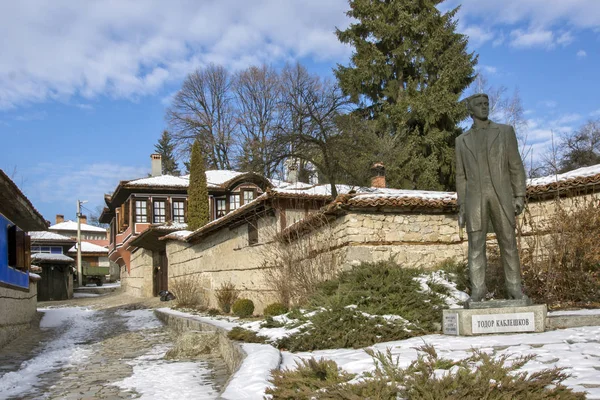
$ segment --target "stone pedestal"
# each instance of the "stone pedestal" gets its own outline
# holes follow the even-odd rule
[[[444,334],[467,336],[489,334],[531,332],[544,332],[546,319],[547,309],[546,305],[535,305],[531,306],[490,308],[462,309],[451,309],[443,311],[443,328]]]

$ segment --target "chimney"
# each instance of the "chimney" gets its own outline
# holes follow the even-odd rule
[[[298,183],[299,179],[298,164],[295,159],[285,159],[285,164],[287,168],[287,178],[286,180],[291,183]]]
[[[56,214],[56,224],[58,224],[64,222],[64,215],[58,214]]]
[[[155,154],[151,154],[151,174],[153,177],[162,175],[162,158],[160,154],[159,154],[153,153]]]
[[[80,219],[81,224],[87,224],[87,217],[86,215],[82,215],[81,214]]]
[[[375,162],[370,170],[371,172],[371,187],[380,188],[386,188],[385,169],[384,164],[380,162]]]

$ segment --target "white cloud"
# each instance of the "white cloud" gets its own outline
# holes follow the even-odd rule
[[[554,40],[554,36],[553,32],[548,30],[544,30],[524,31],[520,29],[515,29],[510,33],[511,39],[510,43],[512,47],[520,48],[543,47],[549,48],[553,46]]]
[[[461,5],[460,17],[478,17],[492,24],[515,24],[523,22],[530,22],[532,27],[547,27],[563,23],[572,27],[596,29],[600,27],[600,2],[596,0],[506,0],[499,1],[464,0],[450,0],[448,7]]]
[[[600,109],[599,109],[597,110],[596,110],[590,113],[590,116],[595,117],[600,117]]]
[[[106,163],[101,163],[81,165],[68,165],[49,163],[41,163],[22,171],[27,181],[27,194],[34,204],[38,203],[48,203],[73,204],[73,208],[77,199],[90,201],[88,208],[93,209],[97,205],[103,204],[103,197],[105,193],[111,193],[120,181],[148,176],[149,168],[119,165]]]
[[[587,52],[584,50],[579,50],[576,54],[578,58],[583,58],[587,57]]]
[[[65,101],[77,94],[89,99],[103,94],[118,98],[129,98],[157,92],[166,83],[180,79],[194,68],[211,62],[220,63],[231,69],[242,68],[253,63],[271,63],[292,60],[303,57],[328,61],[341,61],[349,55],[349,48],[339,43],[334,33],[335,27],[344,28],[350,22],[344,13],[349,6],[345,0],[322,1],[318,0],[258,0],[251,2],[239,0],[224,0],[219,2],[159,1],[119,1],[75,2],[68,0],[41,2],[24,0],[0,3],[0,36],[4,38],[0,43],[0,109],[53,99]]]
[[[559,45],[563,46],[567,46],[573,42],[574,38],[571,32],[567,31],[562,33],[557,37],[556,42]]]
[[[466,27],[459,26],[458,31],[467,36],[468,36],[469,44],[473,46],[478,47],[491,40],[495,38],[495,34],[488,29],[475,25],[465,26]]]

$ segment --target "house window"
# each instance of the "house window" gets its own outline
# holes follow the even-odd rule
[[[31,252],[34,253],[58,254],[63,254],[63,250],[62,247],[54,246],[31,246]]]
[[[216,217],[219,218],[225,215],[226,215],[227,211],[226,210],[226,199],[222,198],[224,199],[216,199]]]
[[[232,194],[234,195],[230,195],[229,200],[230,198],[230,211],[232,211],[240,207],[240,198],[239,194]]]
[[[148,222],[147,215],[147,210],[146,201],[144,200],[136,200],[135,204],[136,208],[136,215],[135,222],[142,223],[146,223]]]
[[[254,199],[254,191],[243,191],[244,200],[244,204],[246,204],[250,202]]]
[[[184,201],[173,201],[173,220],[174,222],[183,223],[185,222],[184,207]]]
[[[166,222],[166,202],[163,200],[158,200],[153,202],[154,206],[153,211],[154,209],[154,223],[162,223]]]
[[[253,245],[258,243],[258,231],[257,220],[252,220],[248,222],[248,243],[249,245]]]

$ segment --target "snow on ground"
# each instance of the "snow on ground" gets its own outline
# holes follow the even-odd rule
[[[0,377],[0,398],[21,397],[34,388],[43,374],[68,366],[79,364],[87,357],[88,352],[76,343],[84,342],[92,338],[98,322],[94,320],[95,311],[89,309],[76,307],[76,308],[37,309],[45,314],[40,323],[40,328],[48,330],[53,329],[59,329],[58,336],[44,345],[44,348],[39,351],[35,357],[23,363],[18,371],[7,373]]]
[[[246,352],[247,356],[238,370],[231,379],[221,397],[225,399],[263,399],[264,393],[267,387],[272,386],[268,381],[271,376],[270,371],[277,368],[280,364],[281,358],[280,352],[270,345],[245,343],[247,344],[242,344],[242,349]]]
[[[394,357],[399,357],[399,367],[406,367],[419,356],[417,349],[426,344],[432,344],[440,357],[455,360],[464,359],[471,355],[472,349],[479,349],[486,352],[496,351],[497,357],[506,354],[516,357],[523,355],[533,354],[537,357],[525,365],[520,371],[533,372],[548,368],[559,367],[565,368],[565,372],[572,375],[563,383],[578,391],[586,391],[589,399],[600,399],[600,383],[600,326],[594,326],[550,331],[542,333],[486,335],[485,336],[463,337],[440,335],[429,335],[398,341],[382,343],[372,346],[374,350],[384,352],[389,348]],[[242,344],[244,350],[248,354],[239,370],[235,373],[222,396],[229,399],[263,399],[264,391],[269,385],[270,370],[275,368],[282,359],[280,368],[296,368],[296,361],[313,357],[317,359],[323,358],[333,360],[346,371],[360,375],[375,370],[375,365],[371,357],[362,349],[336,349],[294,353],[284,351],[280,352],[270,345],[250,344]],[[228,331],[237,326],[256,331],[260,334],[274,340],[287,335],[299,328],[261,328],[262,321],[246,322],[228,317],[215,317],[192,315],[163,307],[161,311],[215,325]],[[451,290],[456,288],[442,276],[437,276],[435,272],[420,277],[419,282],[424,290],[428,290],[427,282],[431,281],[449,286]],[[600,314],[600,310],[580,310],[549,313],[551,315],[560,315],[566,313],[577,315]],[[283,314],[272,319],[283,323],[292,322]],[[457,291],[451,297],[460,297],[461,292]]]
[[[583,309],[579,310],[574,310],[556,311],[552,311],[548,312],[548,316],[557,316],[578,315],[600,315],[600,309]]]
[[[155,329],[163,327],[163,325],[151,309],[142,309],[138,310],[118,310],[116,314],[126,318],[126,325],[130,331],[137,331],[149,329]]]
[[[441,358],[456,360],[464,359],[471,354],[471,349],[480,349],[490,353],[495,347],[498,355],[508,354],[512,356],[535,354],[537,358],[527,363],[520,371],[533,372],[552,367],[564,367],[571,376],[563,384],[579,391],[588,391],[588,399],[600,399],[600,388],[585,388],[584,385],[600,385],[600,365],[600,327],[591,327],[575,328],[545,332],[544,333],[491,335],[471,337],[462,337],[438,335],[430,335],[392,342],[381,343],[370,347],[384,353],[389,347],[394,357],[398,357],[400,367],[406,367],[417,358],[418,353],[416,349],[426,344],[433,345]],[[364,350],[344,349],[334,349],[299,353],[282,352],[283,358],[282,368],[295,368],[297,360],[313,357],[317,359],[324,358],[333,360],[342,368],[351,373],[361,374],[365,372],[373,371],[375,367],[372,359]]]
[[[97,297],[101,296],[100,294],[88,293],[79,293],[75,292],[74,294],[73,292],[73,298],[86,298]]]
[[[106,288],[120,288],[122,283],[118,282],[113,282],[111,283],[105,283],[101,286],[97,286],[96,284],[92,283],[88,284],[84,286],[81,286],[76,289],[81,290],[91,289]]]
[[[211,377],[211,371],[205,362],[173,362],[162,359],[170,346],[161,345],[155,347],[148,353],[127,363],[133,367],[133,375],[113,384],[125,390],[134,390],[142,395],[140,399],[172,399],[176,400],[185,399],[214,399],[218,397],[218,393],[214,389],[209,388]]]
[[[414,278],[421,286],[421,291],[426,292],[432,291],[431,290],[429,283],[442,285],[448,289],[449,295],[438,294],[446,303],[450,309],[457,308],[462,308],[462,303],[466,302],[469,298],[469,295],[456,289],[456,283],[449,281],[447,275],[444,271],[433,271]]]

